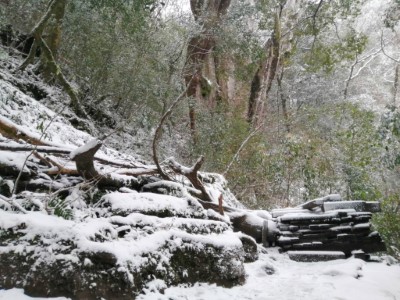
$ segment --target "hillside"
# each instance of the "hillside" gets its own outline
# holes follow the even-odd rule
[[[129,143],[129,136],[109,132],[91,120],[82,119],[68,108],[68,97],[59,89],[46,84],[28,68],[25,72],[14,71],[22,61],[18,54],[0,58],[0,180],[0,299],[32,299],[29,297],[69,297],[73,299],[235,299],[291,299],[295,296],[310,299],[393,299],[400,296],[400,267],[397,261],[383,253],[366,261],[354,257],[324,262],[295,262],[276,247],[267,247],[260,242],[258,230],[266,224],[278,222],[267,210],[248,210],[232,194],[224,177],[215,173],[195,172],[196,178],[200,178],[201,184],[199,189],[189,178],[195,167],[189,168],[180,165],[171,157],[168,172],[168,180],[162,178],[154,164],[134,155],[135,148],[131,147],[129,153],[121,152],[108,145]],[[89,152],[81,161],[86,164],[93,163],[96,173],[91,175],[79,168],[79,156]],[[338,211],[333,210],[330,216],[340,213],[346,217],[357,215],[356,210]],[[300,218],[310,215],[306,214],[296,212],[295,216]],[[326,216],[320,210],[311,213]]]

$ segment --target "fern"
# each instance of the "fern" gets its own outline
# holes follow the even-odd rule
[[[49,201],[48,206],[52,214],[57,216],[68,220],[72,219],[73,215],[73,211],[72,210],[65,199],[55,198],[54,198]]]

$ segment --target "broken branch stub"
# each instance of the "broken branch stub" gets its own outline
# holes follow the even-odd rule
[[[102,145],[101,141],[94,139],[86,144],[71,152],[70,155],[71,160],[75,161],[77,169],[80,175],[86,180],[98,179],[100,175],[96,170],[93,162],[95,153],[99,150]]]

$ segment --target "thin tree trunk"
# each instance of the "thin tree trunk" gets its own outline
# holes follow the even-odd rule
[[[57,51],[60,42],[61,32],[61,24],[65,12],[66,0],[53,0],[49,2],[47,11],[32,31],[31,35],[35,38],[34,42],[26,59],[18,69],[23,71],[33,60],[37,47],[41,47],[42,53],[41,57],[42,63],[42,71],[44,71],[44,77],[48,76],[49,77],[54,76],[59,82],[71,99],[71,104],[76,114],[79,116],[87,118],[87,115],[80,101],[77,93],[73,87],[65,77],[56,61],[56,58],[53,52],[52,47]],[[50,26],[50,33],[53,33],[53,40],[51,40],[51,47],[47,44],[43,36],[43,33],[48,26],[49,28],[49,21],[54,17],[55,23],[55,27]],[[43,62],[45,62],[45,72],[43,69]]]
[[[62,25],[65,13],[66,5],[68,0],[58,0],[54,1],[54,5],[52,11],[52,19],[48,22],[47,26],[47,34],[45,39],[46,43],[51,51],[56,61],[58,60],[58,51],[61,43]],[[41,69],[44,79],[48,82],[52,80],[54,75],[51,70],[52,69],[51,62],[48,61],[46,56],[41,55]]]
[[[282,107],[282,111],[284,119],[285,128],[288,133],[290,133],[290,128],[289,115],[287,105],[287,98],[283,90],[282,84],[284,75],[283,68],[281,72],[278,77],[277,75],[277,79],[279,94],[280,100]]]
[[[399,71],[400,65],[398,64],[396,65],[395,74],[394,84],[393,101],[393,106],[396,106],[396,100],[398,92],[399,82]]]

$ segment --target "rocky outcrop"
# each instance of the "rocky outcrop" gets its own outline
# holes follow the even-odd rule
[[[244,262],[257,260],[258,250],[254,240],[242,234],[234,233],[227,222],[210,220],[199,204],[188,204],[182,199],[176,197],[133,192],[135,193],[110,193],[102,199],[96,213],[81,220],[65,220],[38,212],[34,212],[24,215],[0,210],[0,288],[23,288],[26,294],[36,297],[63,296],[73,299],[134,299],[148,283],[155,279],[162,280],[167,286],[185,283],[207,282],[229,287],[245,282]],[[167,209],[172,212],[167,217],[164,213]]]

